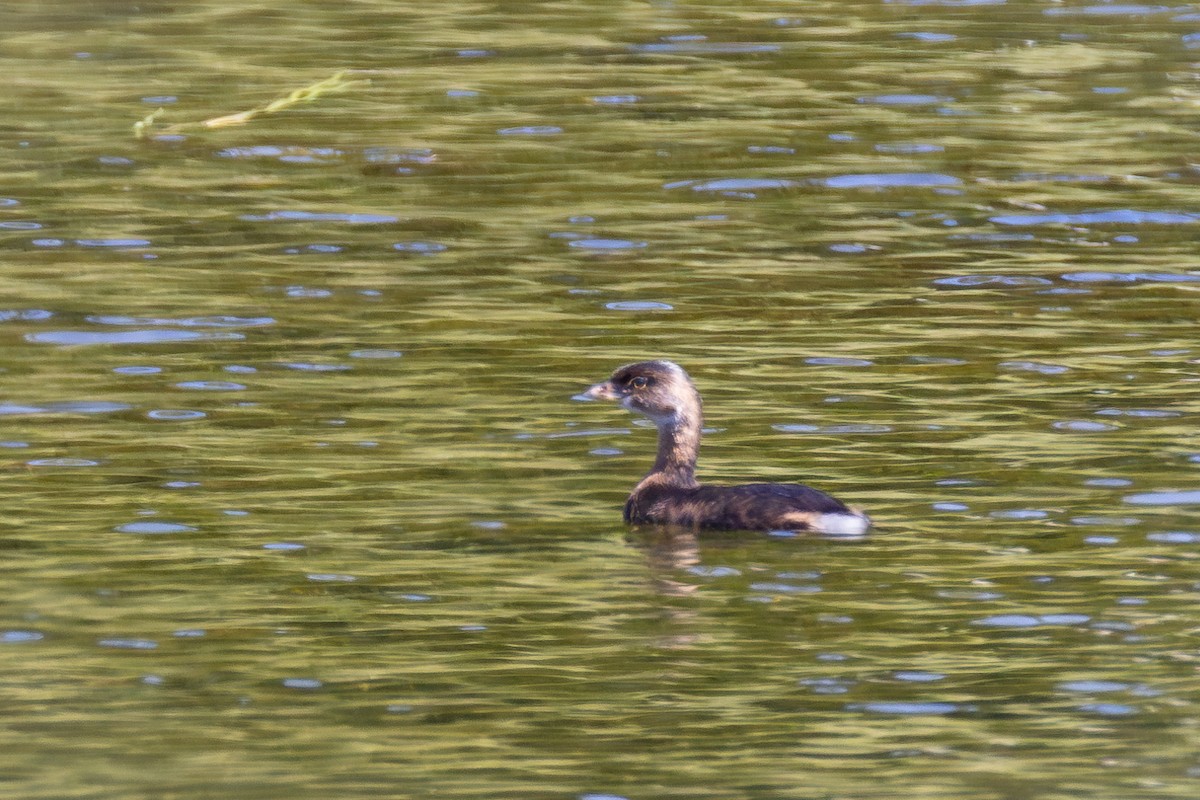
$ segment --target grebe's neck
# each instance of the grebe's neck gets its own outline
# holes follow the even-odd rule
[[[655,477],[657,482],[688,487],[697,485],[695,474],[703,422],[700,410],[698,407],[682,409],[666,419],[658,421],[658,447],[656,460],[648,478]]]

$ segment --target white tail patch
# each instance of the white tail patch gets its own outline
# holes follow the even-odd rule
[[[860,537],[864,535],[870,526],[870,519],[864,515],[856,513],[823,513],[816,516],[813,525],[814,529],[826,535],[848,537]]]

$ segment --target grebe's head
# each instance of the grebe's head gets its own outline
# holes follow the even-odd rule
[[[700,398],[686,372],[675,363],[663,359],[630,364],[618,368],[607,381],[594,385],[583,394],[583,398],[614,400],[627,409],[643,414],[659,425],[677,423],[683,416],[699,421],[700,409]]]

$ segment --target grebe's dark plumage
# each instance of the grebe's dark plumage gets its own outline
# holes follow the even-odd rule
[[[623,407],[651,418],[658,430],[658,452],[653,468],[634,489],[624,508],[625,521],[632,523],[675,525],[690,528],[761,530],[808,530],[840,535],[862,535],[870,525],[869,518],[821,491],[797,484],[758,483],[735,486],[702,485],[694,478],[703,421],[700,396],[686,372],[671,361],[657,360],[630,364],[617,369],[609,380],[593,386],[583,395],[590,399],[617,400]]]

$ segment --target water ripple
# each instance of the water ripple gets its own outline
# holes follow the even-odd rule
[[[392,245],[393,249],[400,252],[404,252],[413,253],[421,255],[431,255],[443,252],[447,250],[447,245],[441,243],[428,241],[408,241],[404,242],[397,242]]]
[[[271,158],[290,163],[332,163],[346,155],[343,151],[332,148],[291,146],[257,145],[225,148],[216,152],[216,157],[234,159],[252,159]]]
[[[1110,424],[1088,420],[1065,420],[1052,423],[1051,427],[1057,430],[1063,430],[1077,432],[1107,432],[1117,430],[1117,426]]]
[[[111,638],[99,640],[97,644],[102,647],[137,650],[150,650],[158,648],[158,643],[152,640],[132,638]]]
[[[1044,519],[1049,516],[1048,512],[1038,509],[1010,509],[1006,510],[1000,510],[989,513],[989,517],[1016,521],[1029,520]]]
[[[191,390],[212,391],[239,391],[247,389],[246,385],[229,381],[210,381],[198,380],[196,381],[187,381],[174,384],[178,388]]]
[[[130,405],[124,403],[108,401],[60,401],[38,404],[0,404],[0,415],[51,414],[89,414],[110,413],[130,409]]]
[[[1160,5],[1126,4],[1114,4],[1110,5],[1094,5],[1079,7],[1062,7],[1043,9],[1043,15],[1050,16],[1145,16],[1175,11],[1177,7]]]
[[[862,423],[829,425],[825,426],[797,423],[783,423],[770,426],[775,430],[786,433],[813,433],[836,434],[868,434],[892,432],[895,428],[887,425]]]
[[[833,677],[823,677],[821,678],[809,678],[800,680],[799,684],[807,687],[815,694],[845,694],[854,686],[854,682],[845,679]]]
[[[53,316],[53,312],[41,309],[9,309],[7,310],[0,310],[0,322],[15,321],[39,321],[47,319]]]
[[[305,362],[281,362],[280,366],[293,370],[309,372],[333,372],[348,371],[352,369],[351,365],[341,364],[325,364]]]
[[[956,41],[958,37],[954,34],[927,32],[904,32],[895,34],[897,38],[912,39],[918,41],[930,43],[940,43]]]
[[[1041,286],[1053,285],[1052,281],[1048,279],[1034,276],[1022,275],[963,275],[940,278],[933,281],[933,285],[954,288],[979,288]]]
[[[886,144],[876,144],[874,148],[877,152],[891,154],[919,154],[943,152],[946,149],[940,145],[921,143],[894,143]]]
[[[1036,616],[1021,614],[1001,614],[975,620],[971,623],[979,626],[1005,628],[1028,628],[1044,626],[1077,625],[1090,621],[1090,617],[1082,614],[1052,614]]]
[[[1200,275],[1183,273],[1115,272],[1087,271],[1062,274],[1062,278],[1067,281],[1088,283],[1107,282],[1123,283],[1146,282],[1177,283],[1182,282],[1200,282]]]
[[[176,318],[164,317],[139,317],[119,315],[88,315],[87,321],[99,324],[118,326],[164,326],[228,328],[269,326],[275,324],[276,320],[271,317],[243,317],[228,315],[214,315]]]
[[[1137,710],[1134,707],[1122,704],[1108,703],[1092,703],[1079,706],[1079,710],[1104,716],[1126,716],[1136,714]]]
[[[293,285],[285,288],[285,295],[292,298],[327,298],[332,296],[333,292],[327,289],[314,287],[307,287],[299,285]]]
[[[999,364],[1000,368],[1008,370],[1034,372],[1046,375],[1053,375],[1062,374],[1070,371],[1070,368],[1062,365],[1050,364],[1032,361],[1006,361]]]
[[[805,364],[819,366],[869,367],[876,365],[873,361],[866,359],[847,357],[831,357],[811,357],[803,359]]]
[[[685,570],[692,574],[703,577],[732,577],[742,575],[741,571],[735,568],[726,566],[715,566],[698,565],[689,567]]]
[[[1172,418],[1182,416],[1181,412],[1168,410],[1156,409],[1128,409],[1106,408],[1094,412],[1098,415],[1109,416],[1123,416],[1143,418]]]
[[[400,358],[404,355],[402,351],[385,349],[361,349],[352,351],[348,355],[353,358],[368,359],[391,359]]]
[[[803,594],[818,593],[822,591],[821,586],[809,585],[799,585],[775,582],[757,582],[751,584],[749,588],[754,591],[759,592],[785,594]]]
[[[709,180],[688,180],[669,183],[664,185],[664,189],[688,188],[695,192],[744,193],[751,193],[764,190],[774,190],[790,188],[799,185],[796,181],[785,179],[763,178],[725,178]]]

